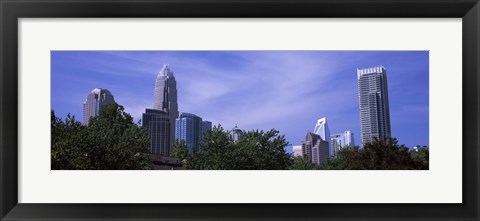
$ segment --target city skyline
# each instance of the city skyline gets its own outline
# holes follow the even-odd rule
[[[335,134],[347,130],[352,130],[356,140],[360,140],[360,126],[356,69],[382,64],[389,69],[389,84],[390,106],[392,118],[392,135],[411,148],[416,145],[428,145],[428,52],[345,52],[323,51],[250,51],[216,52],[209,51],[183,52],[52,52],[52,108],[63,118],[69,113],[79,116],[74,104],[63,97],[70,96],[74,100],[79,89],[85,98],[85,89],[92,86],[110,89],[118,102],[137,120],[141,119],[141,111],[152,107],[152,75],[156,75],[164,64],[170,64],[177,79],[178,101],[178,111],[194,113],[212,121],[214,125],[220,124],[228,130],[237,125],[245,130],[260,129],[267,130],[274,128],[284,134],[291,145],[299,145],[304,138],[307,131],[313,131],[313,123],[319,118],[327,116],[331,133]],[[89,81],[88,76],[97,76]],[[60,82],[72,82],[76,85]]]

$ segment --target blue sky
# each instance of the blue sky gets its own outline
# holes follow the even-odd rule
[[[258,129],[268,130],[274,128],[280,131],[292,145],[299,145],[308,131],[313,131],[317,118],[326,117],[332,134],[350,130],[354,132],[356,145],[360,143],[360,128],[356,69],[382,65],[387,69],[392,136],[410,148],[416,145],[429,145],[429,51],[52,51],[51,56],[52,85],[51,98],[51,105],[57,116],[64,118],[69,113],[73,114],[78,120],[82,121],[82,106],[88,93],[95,88],[105,88],[111,91],[117,101],[138,121],[145,109],[153,107],[153,95],[155,79],[163,64],[169,64],[177,81],[179,111],[193,113],[216,125],[220,123],[225,129],[230,129],[236,125],[245,130]]]

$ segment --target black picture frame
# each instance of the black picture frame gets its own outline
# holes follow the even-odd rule
[[[0,152],[1,156],[0,169],[0,220],[136,220],[331,220],[479,220],[479,117],[479,100],[480,6],[477,0],[272,0],[120,0],[116,1],[102,0],[98,1],[88,0],[0,0],[1,53],[0,98]],[[384,18],[398,17],[415,18],[438,18],[451,17],[462,18],[463,70],[462,82],[463,122],[462,148],[463,166],[463,203],[459,204],[18,204],[18,156],[17,152],[18,136],[18,18],[53,18],[86,18],[181,17],[211,17],[215,18],[242,17],[276,18],[311,17],[361,17]]]

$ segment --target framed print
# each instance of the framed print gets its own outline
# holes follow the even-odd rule
[[[235,219],[260,220],[272,219],[347,220],[374,219],[412,220],[432,219],[479,220],[478,171],[479,20],[480,6],[477,0],[459,1],[430,0],[407,1],[245,1],[100,1],[76,0],[54,1],[5,1],[1,2],[1,145],[1,220],[58,219],[126,219],[130,220]]]

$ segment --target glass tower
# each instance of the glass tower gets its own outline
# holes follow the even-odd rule
[[[361,125],[361,139],[363,144],[370,142],[375,138],[384,138],[391,137],[389,106],[388,94],[387,77],[386,69],[382,66],[362,69],[357,69],[358,86],[359,96],[360,121]]]
[[[145,113],[142,116],[142,126],[147,129],[148,134],[150,139],[150,153],[165,156],[169,156],[170,150],[169,146],[171,142],[170,141],[170,118],[166,112],[161,110],[151,109],[146,109]]]
[[[90,92],[87,96],[85,101],[83,105],[83,123],[84,125],[88,125],[90,118],[98,115],[100,107],[104,105],[109,104],[115,102],[113,96],[109,90],[100,88],[96,88]]]
[[[154,96],[153,105],[153,109],[160,110],[164,111],[170,119],[168,134],[169,138],[168,141],[168,151],[162,151],[163,153],[167,153],[167,157],[173,145],[173,142],[175,138],[175,128],[176,120],[179,114],[178,109],[177,96],[176,81],[172,71],[170,69],[169,65],[165,64],[157,76],[155,83]]]
[[[207,121],[202,121],[202,118],[194,114],[188,113],[182,113],[178,119],[176,119],[176,139],[180,141],[184,140],[187,148],[188,154],[196,153],[200,150],[200,146],[203,139],[203,133],[207,130],[211,130],[211,122]]]

